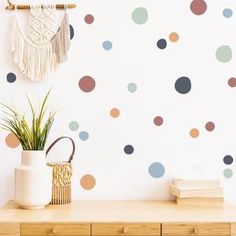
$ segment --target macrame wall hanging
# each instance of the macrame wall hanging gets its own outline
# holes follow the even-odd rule
[[[23,6],[25,5],[18,6],[10,3],[10,8],[15,10],[15,16],[13,20],[13,24],[11,38],[11,50],[13,54],[14,61],[19,68],[26,77],[33,81],[40,81],[48,77],[49,74],[56,70],[57,66],[67,60],[69,47],[70,47],[70,35],[69,18],[66,5],[64,5],[65,12],[62,20],[60,24],[58,24],[56,9],[58,8],[62,8],[62,5],[43,5]],[[17,9],[26,9],[21,7],[26,7],[30,10],[27,25],[28,23],[28,30],[27,35],[22,31],[17,17]],[[74,5],[67,5],[71,8],[74,8]]]

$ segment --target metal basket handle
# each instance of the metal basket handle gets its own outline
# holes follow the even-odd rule
[[[68,163],[72,163],[70,162],[74,159],[73,158],[75,151],[75,144],[73,139],[69,137],[65,136],[63,136],[58,138],[48,147],[48,149],[46,151],[46,156],[47,156],[49,152],[56,143],[62,139],[66,139],[65,138],[70,140],[72,144],[72,149],[73,147],[72,153],[69,158]]]

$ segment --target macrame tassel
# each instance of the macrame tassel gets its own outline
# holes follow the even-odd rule
[[[47,44],[43,46],[39,46],[35,45],[26,38],[24,36],[20,29],[16,19],[13,22],[12,32],[11,36],[11,40],[12,50],[14,61],[18,66],[24,75],[28,78],[33,81],[39,81],[45,78],[56,69],[58,63],[62,63],[67,60],[67,56],[70,44],[70,38],[68,14],[65,13],[62,23],[56,34],[52,40]]]
[[[61,25],[57,33],[52,40],[52,44],[53,52],[56,56],[56,62],[58,63],[62,63],[66,61],[68,57],[68,52],[70,45],[70,33],[69,22],[69,18],[67,13],[66,11]]]

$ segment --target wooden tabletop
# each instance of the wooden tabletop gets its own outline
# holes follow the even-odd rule
[[[130,223],[137,223],[141,222],[146,223],[161,223],[170,222],[174,223],[189,222],[227,222],[236,223],[236,207],[226,204],[222,207],[189,207],[176,205],[175,202],[167,201],[163,202],[151,201],[74,201],[73,203],[66,205],[49,206],[44,209],[36,210],[28,210],[20,209],[13,201],[9,201],[0,211],[0,223],[21,223],[28,222],[26,223],[43,222],[64,222],[97,223],[119,223],[123,222]]]

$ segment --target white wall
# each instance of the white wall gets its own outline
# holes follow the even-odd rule
[[[236,157],[236,114],[235,109],[236,89],[228,86],[228,79],[235,76],[235,56],[227,63],[220,63],[215,56],[217,48],[223,45],[229,45],[234,53],[236,46],[235,42],[236,34],[235,28],[236,14],[226,19],[221,12],[226,8],[236,9],[236,1],[206,0],[208,7],[204,15],[197,16],[190,11],[190,0],[173,1],[169,0],[82,0],[75,1],[78,5],[77,9],[69,11],[70,22],[75,32],[69,55],[69,60],[45,81],[38,83],[32,83],[26,79],[12,61],[10,50],[10,35],[13,12],[5,11],[6,1],[0,2],[0,101],[9,104],[14,104],[21,112],[28,111],[25,93],[28,93],[36,105],[48,90],[53,87],[50,99],[51,107],[58,109],[55,123],[49,138],[48,144],[61,135],[71,136],[76,142],[76,153],[74,162],[73,193],[74,199],[170,199],[168,187],[173,178],[180,175],[189,176],[194,170],[205,171],[205,178],[220,178],[225,189],[226,200],[236,202],[233,194],[236,189],[235,177],[229,178],[224,177],[223,172],[227,167],[235,171],[235,163],[228,166],[222,161],[225,155]],[[14,197],[14,168],[20,165],[21,147],[11,148],[4,142],[8,133],[0,131],[0,204]],[[130,17],[136,7],[145,7],[149,15],[148,21],[141,25],[135,24]],[[96,88],[90,93],[84,93],[78,86],[79,79],[87,75],[93,77],[96,82]],[[186,94],[180,94],[175,89],[175,81],[182,76],[190,77],[192,90]],[[65,141],[55,148],[50,157],[59,159],[67,156],[70,151],[70,143]],[[155,179],[147,172],[153,162],[160,162],[165,168],[164,176]],[[85,190],[80,183],[81,178],[87,174],[93,175],[97,184],[90,190]],[[167,49],[161,50],[155,45],[160,38],[167,39]],[[112,41],[113,47],[110,51],[103,50],[102,43],[107,40]],[[178,32],[179,40],[174,43],[167,38],[171,32]],[[8,83],[6,77],[11,71],[18,77],[14,83]],[[75,131],[69,130],[69,123],[74,120],[78,122],[80,128]],[[215,122],[215,129],[211,132],[206,131],[205,124],[209,121]],[[127,88],[128,83],[136,83],[138,88],[135,93],[130,93]],[[164,123],[160,126],[154,125],[153,120],[157,115],[163,117]],[[112,118],[109,111],[113,108],[118,108],[121,115],[117,118]],[[95,19],[93,24],[85,24],[84,17],[91,13]],[[192,138],[189,133],[192,128],[196,128],[201,132],[198,138]],[[134,147],[134,154],[126,155],[123,149],[129,144]],[[79,137],[80,131],[88,131],[89,139],[83,142]],[[19,13],[19,19],[28,12]]]

